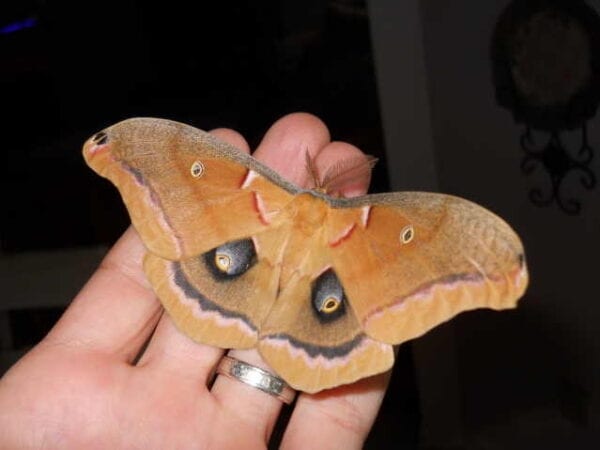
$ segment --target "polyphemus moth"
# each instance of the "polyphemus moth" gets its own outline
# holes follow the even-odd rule
[[[113,182],[120,191],[134,225],[148,250],[143,268],[159,299],[179,329],[196,341],[224,348],[257,348],[266,362],[295,389],[312,393],[389,370],[394,360],[393,346],[418,336],[462,311],[485,307],[498,310],[515,307],[528,282],[523,247],[517,235],[502,219],[472,202],[445,194],[418,192],[398,192],[337,199],[319,189],[305,190],[293,185],[250,156],[196,128],[162,119],[136,118],[120,122],[92,136],[83,147],[85,160],[97,173]]]

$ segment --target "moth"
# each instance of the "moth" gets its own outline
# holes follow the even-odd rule
[[[267,364],[293,388],[312,393],[389,370],[394,360],[393,346],[419,336],[462,311],[485,307],[497,310],[515,307],[529,280],[521,240],[508,224],[491,212],[467,200],[439,193],[396,192],[349,198],[331,197],[321,189],[307,190],[295,186],[252,157],[198,129],[177,122],[151,118],[136,118],[123,121],[94,135],[84,144],[83,155],[89,167],[115,184],[147,249],[143,267],[153,289],[180,331],[199,342],[224,348],[257,348]]]

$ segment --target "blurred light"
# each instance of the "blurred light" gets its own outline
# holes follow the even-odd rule
[[[37,25],[37,18],[33,17],[31,17],[18,21],[10,23],[0,28],[0,34],[8,34],[16,32],[24,29],[31,28]]]

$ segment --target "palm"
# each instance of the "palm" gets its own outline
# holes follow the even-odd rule
[[[67,443],[74,448],[191,448],[194,442],[213,442],[218,436],[223,439],[216,448],[233,447],[236,442],[250,448],[259,448],[263,445],[264,437],[225,412],[203,384],[193,377],[183,379],[175,374],[154,370],[150,367],[136,367],[114,360],[111,355],[93,354],[81,355],[80,349],[67,346],[44,345],[37,348],[7,375],[3,385],[12,391],[12,401],[33,406],[11,415],[9,420],[17,424],[36,424],[31,430],[31,443],[39,439],[51,448],[63,448]],[[2,405],[5,412],[10,411]]]

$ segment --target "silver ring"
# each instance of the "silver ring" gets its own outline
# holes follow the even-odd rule
[[[218,373],[240,381],[277,398],[286,404],[290,404],[294,399],[296,392],[282,379],[262,369],[228,356],[224,356],[218,364],[216,371]]]

